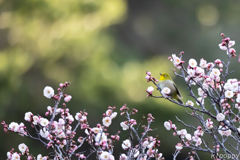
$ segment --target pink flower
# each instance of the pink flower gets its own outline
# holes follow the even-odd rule
[[[67,95],[64,99],[65,102],[69,102],[72,98],[72,96],[71,95]]]
[[[182,150],[183,146],[181,143],[178,143],[175,147],[178,151]]]

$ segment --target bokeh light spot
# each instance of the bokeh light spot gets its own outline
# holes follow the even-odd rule
[[[201,6],[198,10],[197,13],[197,15],[198,19],[202,25],[207,26],[213,26],[218,22],[219,18],[219,13],[216,7],[212,5],[209,4]]]

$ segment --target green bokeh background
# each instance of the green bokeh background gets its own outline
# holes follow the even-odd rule
[[[164,121],[171,119],[180,129],[184,127],[176,122],[175,115],[183,120],[197,125],[196,121],[185,114],[185,109],[161,99],[146,98],[146,88],[151,85],[144,79],[146,70],[152,71],[153,76],[158,78],[159,72],[168,72],[172,75],[184,97],[184,103],[188,100],[186,88],[182,79],[174,77],[170,69],[174,67],[166,58],[173,53],[185,51],[184,59],[187,63],[189,58],[194,58],[199,62],[200,58],[204,58],[209,62],[219,58],[226,61],[226,54],[217,47],[221,40],[220,33],[224,32],[228,36],[235,40],[237,44],[240,40],[239,25],[240,27],[239,10],[240,1],[224,1],[214,0],[190,1],[184,0],[180,1],[170,0],[153,1],[133,0],[65,0],[61,1],[55,0],[0,0],[0,104],[1,108],[0,121],[4,120],[8,123],[14,121],[19,123],[24,122],[30,131],[34,131],[24,119],[24,115],[27,111],[44,116],[47,106],[53,106],[53,102],[43,96],[43,88],[48,85],[56,90],[60,82],[70,81],[71,85],[65,92],[74,98],[67,105],[74,116],[77,111],[85,109],[89,114],[88,119],[91,127],[95,127],[97,123],[101,123],[102,117],[108,106],[116,106],[118,111],[123,104],[127,103],[128,107],[138,109],[139,113],[133,117],[139,122],[143,114],[152,113],[156,119],[152,127],[158,129],[151,135],[158,135],[161,142],[159,150],[166,159],[172,159],[172,154],[175,150],[175,146],[180,140],[176,137],[172,137],[172,132],[166,130],[163,126]],[[0,159],[6,159],[6,152],[13,148],[17,150],[18,144],[25,142],[29,147],[31,153],[36,156],[40,153],[46,156],[49,151],[45,149],[41,143],[17,135],[13,133],[5,134],[2,129],[0,133],[1,142],[0,149]],[[118,115],[109,130],[110,134],[115,134],[117,130],[121,130],[119,123],[126,119]],[[114,154],[118,160],[119,153],[123,152],[120,141],[115,148]],[[231,63],[230,69],[239,70],[239,64],[236,57]],[[187,152],[182,151],[178,159],[186,158]],[[127,132],[122,132],[121,141],[127,139]],[[207,153],[200,156],[210,159]],[[240,78],[236,72],[235,77]],[[234,47],[238,52],[238,46]],[[157,91],[153,92],[158,95]]]

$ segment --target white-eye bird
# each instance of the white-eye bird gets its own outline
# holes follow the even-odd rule
[[[170,89],[171,90],[169,96],[174,99],[176,99],[179,103],[183,104],[184,103],[180,100],[182,97],[177,87],[174,82],[171,78],[167,73],[160,73],[160,78],[158,83],[157,86],[162,90],[166,87]]]

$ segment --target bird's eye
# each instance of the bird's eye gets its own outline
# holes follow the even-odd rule
[[[166,75],[163,76],[166,77]]]

